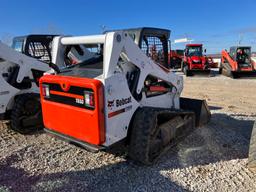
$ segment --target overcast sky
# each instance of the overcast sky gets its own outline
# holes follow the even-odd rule
[[[172,0],[160,1],[154,0],[141,1],[137,0],[122,1],[114,0],[41,0],[1,0],[0,5],[1,9],[0,14],[1,27],[0,28],[0,39],[5,40],[14,36],[32,33],[58,33],[74,35],[81,35],[101,33],[104,25],[106,29],[116,29],[147,26],[148,27],[156,27],[167,28],[172,31],[171,40],[187,37],[193,39],[195,43],[203,43],[208,53],[215,53],[219,52],[224,48],[228,48],[233,45],[237,45],[240,39],[243,45],[251,45],[256,52],[256,0]],[[173,44],[172,48],[184,48],[184,44]]]

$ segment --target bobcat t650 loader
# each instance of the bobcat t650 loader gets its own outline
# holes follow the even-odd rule
[[[58,50],[53,57],[58,58],[55,62],[64,62],[62,52],[65,46],[83,44],[102,48],[96,55],[87,59],[76,65],[65,69],[54,75],[44,75],[40,80],[40,88],[43,117],[44,124],[48,132],[83,146],[90,150],[95,151],[108,147],[125,139],[129,145],[129,157],[144,164],[152,164],[166,148],[189,133],[196,127],[208,122],[210,118],[210,113],[205,101],[180,98],[183,87],[183,78],[175,74],[164,67],[163,58],[168,64],[168,49],[165,50],[164,46],[160,44],[165,42],[164,37],[159,38],[157,32],[162,33],[162,29],[153,29],[152,33],[143,34],[142,29],[137,33],[131,30],[108,32],[102,35],[59,38]],[[137,38],[143,43],[138,46],[132,39]],[[165,38],[169,38],[169,31],[164,29]]]

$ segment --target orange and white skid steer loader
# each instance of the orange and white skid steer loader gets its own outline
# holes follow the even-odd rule
[[[145,164],[150,164],[154,162],[166,148],[193,130],[196,126],[204,124],[208,122],[210,118],[210,114],[206,101],[188,99],[188,98],[181,99],[180,97],[183,87],[183,81],[182,77],[173,73],[146,55],[132,39],[130,35],[127,31],[108,32],[102,35],[59,38],[57,44],[58,48],[53,57],[57,58],[55,62],[60,63],[64,62],[62,53],[66,46],[73,45],[91,45],[93,51],[100,49],[97,53],[78,64],[67,68],[58,73],[44,75],[40,80],[40,88],[43,119],[46,131],[60,137],[79,144],[90,150],[95,151],[108,147],[122,140],[126,139],[129,146],[129,157],[136,161]]]
[[[237,78],[241,76],[250,76],[255,77],[256,75],[256,62],[252,60],[251,55],[251,47],[247,46],[234,46],[232,47],[231,47],[229,53],[227,50],[223,50],[221,54],[221,60],[219,72],[223,74],[232,78]]]

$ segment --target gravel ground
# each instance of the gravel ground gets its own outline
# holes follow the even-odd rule
[[[244,79],[234,80],[220,76],[209,78],[194,77],[185,79],[184,96],[206,99],[211,108],[212,116],[211,122],[207,126],[199,128],[175,147],[171,149],[154,165],[150,167],[136,165],[126,159],[126,150],[121,150],[106,152],[91,153],[76,146],[72,145],[43,133],[23,136],[8,129],[8,122],[0,122],[0,191],[124,191],[256,191],[256,175],[246,168],[250,135],[253,123],[256,118],[256,84],[254,79]]]

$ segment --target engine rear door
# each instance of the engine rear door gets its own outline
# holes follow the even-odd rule
[[[45,127],[50,130],[77,140],[95,145],[99,145],[105,142],[104,98],[103,93],[103,85],[100,80],[85,78],[81,78],[66,76],[45,75],[40,80],[40,88],[42,108],[43,118]]]

